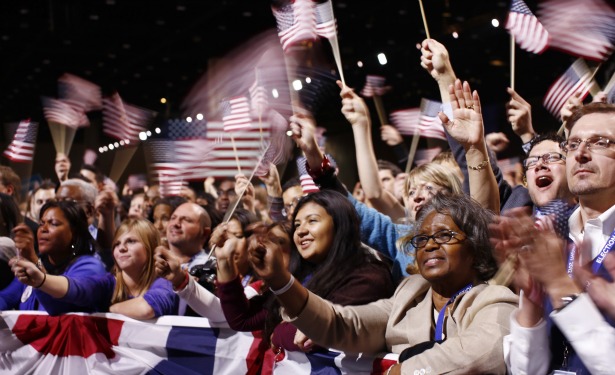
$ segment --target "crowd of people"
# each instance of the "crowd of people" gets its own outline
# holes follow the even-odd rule
[[[495,138],[485,134],[479,94],[455,75],[445,46],[430,38],[421,43],[421,65],[437,81],[443,105],[439,116],[447,135],[449,150],[404,174],[405,158],[395,161],[378,160],[373,148],[371,116],[365,101],[350,88],[339,82],[341,111],[352,127],[360,180],[351,192],[337,178],[341,171],[318,145],[314,117],[299,108],[289,120],[292,137],[305,158],[305,168],[320,191],[304,193],[298,178],[281,181],[275,165],[257,182],[238,174],[234,179],[204,180],[202,190],[184,186],[178,196],[161,196],[157,185],[120,193],[93,164],[74,171],[66,154],[57,154],[55,175],[32,189],[23,200],[20,196],[20,177],[10,168],[0,165],[0,310],[39,310],[55,315],[71,312],[111,312],[146,321],[165,315],[188,315],[226,323],[235,331],[263,331],[260,357],[251,373],[273,368],[284,351],[312,352],[330,348],[351,353],[398,353],[399,361],[383,371],[387,374],[489,373],[546,374],[551,372],[604,374],[611,372],[608,352],[615,346],[615,258],[609,254],[615,243],[615,126],[615,105],[600,100],[586,105],[574,94],[561,111],[565,134],[536,134],[532,125],[530,105],[516,92],[509,88],[508,120],[524,144],[523,185],[510,185],[497,164]],[[393,126],[384,125],[381,136],[389,145],[403,148],[403,139]]]

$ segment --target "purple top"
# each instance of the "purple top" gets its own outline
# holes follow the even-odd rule
[[[99,312],[108,312],[116,282],[115,275],[107,274],[101,277],[92,277],[68,278],[69,284],[69,288],[67,294],[60,300],[64,301],[77,303],[84,306],[93,306]],[[179,299],[177,295],[173,292],[171,283],[165,279],[157,278],[143,296],[145,300],[153,309],[156,317],[163,315],[177,315]]]
[[[78,304],[73,302],[54,298],[38,289],[30,288],[20,282],[15,278],[10,285],[0,292],[0,310],[9,310],[13,309],[46,311],[50,315],[57,315],[69,312],[96,312],[94,306]],[[107,274],[104,264],[98,259],[93,256],[85,255],[76,258],[67,268],[62,275],[69,279],[74,278],[82,278],[88,276],[102,276]]]

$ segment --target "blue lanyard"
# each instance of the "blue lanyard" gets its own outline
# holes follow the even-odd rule
[[[474,286],[470,283],[465,287],[460,290],[454,294],[440,311],[437,319],[435,331],[435,340],[438,341],[442,340],[443,332],[444,319],[447,307],[454,302],[457,297],[461,294],[469,291]]]
[[[615,244],[615,229],[609,237],[600,253],[596,257],[592,262],[592,270],[594,274],[597,274],[601,267],[603,262],[606,255],[612,251]],[[576,250],[576,246],[574,243],[569,252],[568,259],[567,273],[572,277],[572,270],[574,265],[574,261]]]
[[[602,250],[598,255],[593,261],[592,264],[592,269],[594,274],[596,274],[602,265],[604,259],[608,253],[612,250],[615,245],[615,229],[611,234],[609,238],[606,242]]]

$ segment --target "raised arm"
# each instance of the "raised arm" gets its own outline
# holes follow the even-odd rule
[[[535,132],[533,128],[531,114],[531,105],[514,90],[508,87],[507,91],[511,97],[510,101],[506,104],[508,122],[510,123],[515,134],[519,136],[524,144],[530,142],[535,135]]]
[[[465,151],[471,196],[484,207],[499,214],[500,206],[498,185],[489,163],[490,159],[485,141],[480,99],[476,91],[472,92],[469,83],[456,80],[454,85],[449,86],[449,97],[453,111],[454,118],[452,122],[445,113],[440,113],[440,118],[450,136],[462,145]]]
[[[359,178],[366,197],[375,209],[389,216],[395,221],[405,217],[405,212],[404,208],[394,195],[383,189],[378,172],[377,160],[374,152],[371,131],[371,123],[368,110],[364,101],[352,90],[338,81],[341,91],[340,95],[342,98],[342,112],[352,126],[353,133],[355,144],[357,164],[359,173]]]

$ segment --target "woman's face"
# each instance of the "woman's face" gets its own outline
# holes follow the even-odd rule
[[[242,229],[240,222],[236,218],[229,221],[227,228],[227,233],[229,237],[237,239],[237,243],[234,260],[238,268],[240,274],[245,275],[249,271],[250,267],[248,259],[247,244],[247,240]]]
[[[113,255],[118,268],[124,272],[136,275],[140,275],[143,271],[147,263],[148,257],[147,249],[134,230],[132,230],[123,234],[117,238],[113,245]]]
[[[449,215],[432,211],[427,215],[420,228],[418,234],[430,236],[442,231],[449,231],[456,232],[448,243],[437,244],[433,237],[428,240],[425,246],[416,249],[416,259],[419,271],[423,277],[432,283],[446,283],[453,286],[464,285],[474,280],[476,272],[473,268],[473,252],[470,244],[466,237],[465,233],[462,232]]]
[[[69,255],[73,250],[71,247],[73,238],[71,228],[69,222],[60,208],[54,207],[46,210],[40,220],[40,225],[37,232],[39,251],[42,254],[46,254],[50,256],[59,255]]]
[[[160,234],[161,238],[166,238],[166,231],[168,224],[170,218],[172,213],[172,207],[166,204],[158,204],[154,209],[153,216],[154,226]]]
[[[410,183],[406,200],[406,208],[407,208],[412,221],[416,220],[416,213],[424,206],[439,192],[446,189],[445,188],[431,181],[418,178],[414,178]]]
[[[317,264],[323,262],[326,258],[333,241],[334,235],[334,224],[333,219],[326,211],[323,207],[313,202],[308,202],[302,206],[295,217],[294,226],[295,230],[293,239],[299,252],[303,258],[312,263]]]

